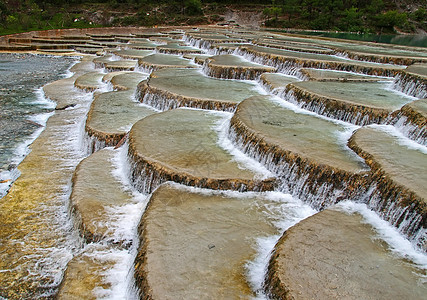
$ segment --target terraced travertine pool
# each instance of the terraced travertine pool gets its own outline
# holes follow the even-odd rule
[[[195,29],[96,29],[78,32],[63,30],[60,37],[48,31],[43,37],[13,38],[2,49],[21,51],[27,49],[31,54],[0,54],[0,67],[5,77],[0,90],[0,105],[17,118],[1,114],[0,191],[4,195],[0,200],[0,299],[57,299],[202,299],[310,297],[317,294],[323,299],[334,297],[389,299],[395,297],[422,299],[426,293],[427,247],[427,205],[423,185],[427,168],[426,127],[426,100],[418,96],[426,94],[425,49],[357,43],[231,28],[201,28]],[[25,63],[43,71],[35,75],[9,67]],[[15,85],[22,80],[19,91],[27,89],[24,96],[15,96]]]

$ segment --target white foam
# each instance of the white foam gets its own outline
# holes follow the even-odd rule
[[[233,160],[237,162],[240,168],[250,170],[255,173],[255,178],[260,179],[265,179],[270,177],[274,177],[274,174],[268,170],[259,162],[250,157],[234,146],[232,142],[228,137],[228,131],[230,127],[230,121],[233,115],[232,113],[220,112],[211,112],[211,113],[222,117],[218,120],[213,128],[218,134],[218,138],[217,143],[222,149],[226,150],[229,154],[233,156]]]
[[[367,223],[373,226],[377,232],[380,238],[387,242],[391,251],[402,258],[411,260],[421,268],[427,270],[427,255],[416,249],[410,241],[406,239],[403,235],[399,233],[397,229],[389,224],[387,221],[383,220],[374,212],[369,209],[366,204],[347,201],[342,201],[337,206],[343,210],[350,213],[356,212],[362,215],[366,223]]]
[[[415,100],[419,99],[419,98],[412,96],[409,95],[396,89],[395,89],[393,81],[384,81],[383,83],[385,84],[384,89],[393,93],[403,98],[405,98],[408,100],[407,103],[411,102]]]
[[[383,125],[371,124],[373,125],[369,125],[366,127],[374,128],[378,130],[380,130],[389,134],[396,138],[399,144],[408,148],[409,149],[416,150],[422,152],[423,154],[427,154],[427,147],[412,140],[407,137],[394,126],[390,125]]]
[[[134,287],[133,262],[136,256],[138,247],[138,241],[137,226],[148,201],[148,196],[135,190],[132,186],[127,175],[127,171],[130,166],[127,157],[127,144],[114,151],[115,153],[111,161],[114,167],[112,174],[122,185],[122,189],[132,195],[131,202],[125,205],[120,206],[106,207],[106,212],[110,217],[108,227],[111,231],[116,241],[125,240],[126,244],[130,244],[130,249],[120,249],[108,248],[106,251],[96,252],[96,259],[107,261],[113,264],[113,267],[107,269],[101,274],[110,285],[110,289],[96,288],[94,292],[100,299],[138,299],[137,293]]]
[[[263,291],[263,286],[268,265],[274,247],[284,231],[293,226],[302,220],[316,213],[316,211],[309,206],[298,199],[292,197],[291,195],[278,192],[267,192],[262,194],[269,200],[282,203],[278,208],[277,205],[271,206],[272,210],[268,210],[269,218],[271,218],[273,223],[279,229],[280,233],[279,235],[275,235],[257,238],[256,243],[257,255],[253,261],[248,261],[245,265],[249,282],[256,295],[255,299],[267,299],[267,298]]]

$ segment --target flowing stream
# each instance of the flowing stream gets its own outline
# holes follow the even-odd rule
[[[129,178],[130,169],[133,165],[129,162],[127,142],[116,150],[101,143],[91,149],[110,152],[110,158],[98,168],[111,168],[111,174],[121,190],[130,199],[127,204],[107,207],[105,211],[108,230],[107,237],[113,239],[114,244],[104,239],[87,243],[79,234],[76,217],[71,211],[70,199],[73,175],[78,164],[90,154],[88,144],[97,142],[89,139],[85,130],[87,115],[94,97],[102,93],[114,93],[111,85],[99,80],[95,81],[96,88],[91,91],[75,88],[74,83],[76,78],[96,69],[89,55],[81,61],[75,58],[22,54],[0,54],[0,288],[0,299],[25,299],[52,298],[57,294],[68,264],[77,257],[88,259],[95,264],[106,266],[96,275],[103,284],[93,289],[93,298],[106,299],[137,299],[139,294],[134,281],[134,262],[139,246],[137,227],[151,195],[138,191]],[[271,252],[282,233],[293,225],[317,212],[282,183],[281,188],[263,194],[266,200],[265,211],[266,218],[277,233],[266,236],[258,236],[253,244],[256,255],[245,263],[245,275],[255,299],[268,299],[263,290],[264,276]],[[242,169],[256,173],[257,180],[276,176],[275,167],[269,168],[267,159],[261,163],[256,154],[250,155],[232,140],[228,131],[233,112],[211,112],[217,119],[210,128],[218,146]],[[253,94],[273,97],[275,103],[298,114],[319,119],[344,128],[334,134],[342,145],[342,151],[362,163],[360,158],[346,146],[349,136],[361,126],[334,119],[330,116],[307,110],[287,101],[291,96],[279,89],[272,89],[256,81],[218,79],[215,83],[216,89],[223,82],[231,86],[245,82]],[[357,211],[363,215],[366,222],[372,224],[396,254],[414,261],[422,269],[427,271],[427,257],[390,225],[383,221],[363,204],[346,201],[340,204],[341,209],[351,212]],[[426,147],[411,141],[390,126],[384,129],[399,137],[402,144],[426,154]],[[206,52],[209,44],[186,37],[180,41]],[[180,187],[190,193],[216,195],[214,191],[198,187]],[[256,197],[254,192],[243,193],[227,191],[219,194],[237,198]],[[279,71],[304,78],[294,66],[289,69],[279,66]],[[244,58],[260,63],[265,61],[231,49],[228,53],[241,54]],[[206,76],[198,68],[192,75],[197,89],[198,76]],[[41,87],[54,82],[59,85],[53,92]],[[186,67],[198,67],[193,62],[187,61]],[[405,95],[403,103],[416,99]],[[122,124],[126,132],[133,124]],[[145,71],[152,71],[156,68],[141,67]],[[157,114],[158,110],[151,109],[149,114]],[[54,110],[57,103],[62,105],[60,109]],[[179,57],[168,54],[174,61]],[[115,60],[120,61],[120,57],[114,56]]]

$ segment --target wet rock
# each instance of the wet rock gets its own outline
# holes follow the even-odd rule
[[[385,122],[389,114],[412,100],[411,98],[402,96],[387,90],[385,83],[369,82],[324,82],[311,81],[294,83],[287,86],[286,93],[281,97],[296,103],[303,108],[317,113],[329,117],[358,125],[365,125],[375,123],[380,124]]]
[[[395,126],[401,131],[409,138],[423,145],[427,145],[427,99],[420,100],[414,101],[405,105],[399,110],[391,114],[387,123]]]
[[[381,65],[365,62],[352,61],[350,62],[339,58],[326,55],[294,52],[280,49],[252,46],[241,46],[237,51],[237,53],[252,61],[277,68],[281,72],[292,75],[296,72],[296,69],[303,68],[329,69],[334,70],[348,71],[370,75],[383,76],[393,76],[404,68],[400,66]]]
[[[410,66],[405,70],[398,73],[394,81],[393,86],[396,89],[411,96],[419,98],[427,98],[427,63],[422,64],[415,64]]]
[[[84,238],[87,243],[93,243],[102,240],[113,243],[126,244],[125,240],[117,240],[117,237],[113,236],[110,223],[112,215],[107,212],[110,209],[128,204],[132,201],[132,194],[128,191],[123,191],[121,182],[113,176],[113,168],[111,161],[116,153],[110,149],[103,149],[91,155],[82,161],[77,167],[74,173],[72,191],[70,199],[71,210],[75,217],[80,233]]]
[[[364,159],[371,168],[373,181],[371,193],[366,199],[368,206],[377,212],[381,217],[397,227],[400,232],[404,234],[424,251],[427,251],[427,204],[425,196],[427,192],[425,184],[427,177],[426,171],[427,165],[426,154],[418,150],[413,149],[403,144],[395,137],[382,130],[364,127],[355,132],[349,141],[348,146]]]
[[[217,122],[221,120],[221,115],[207,111],[183,109],[177,109],[149,116],[136,123],[132,128],[129,134],[129,151],[128,155],[132,163],[131,178],[135,187],[141,192],[149,193],[162,183],[166,181],[173,181],[187,185],[218,190],[258,191],[271,190],[274,186],[275,181],[272,177],[262,180],[253,172],[245,169],[233,160],[233,156],[219,146],[217,133],[213,128]]]
[[[75,79],[74,86],[80,89],[84,90],[88,92],[94,91],[102,86],[102,79],[105,74],[98,71],[99,72],[92,72],[86,73],[82,75]]]
[[[365,190],[366,184],[363,176],[365,168],[362,162],[353,154],[344,148],[337,136],[337,132],[344,132],[346,128],[328,121],[305,114],[298,114],[286,108],[266,97],[252,97],[240,103],[231,121],[230,139],[235,143],[248,155],[263,163],[269,170],[277,174],[285,180],[292,194],[310,203],[313,207],[321,209],[348,197],[354,197]]]
[[[406,261],[393,255],[387,248],[370,225],[366,224],[361,215],[355,213],[349,214],[339,211],[328,209],[304,220],[286,231],[277,244],[270,260],[265,287],[268,294],[274,299],[423,299],[427,291],[427,286],[421,279],[423,271],[417,268]]]
[[[114,267],[112,263],[97,259],[97,254],[87,251],[76,256],[69,262],[57,294],[55,299],[62,300],[77,300],[84,299],[93,300],[98,299],[103,289],[107,289],[111,288],[111,285],[105,281],[105,277],[103,273],[106,269]],[[108,251],[108,249],[103,249],[104,251]],[[98,289],[98,294],[96,293]]]
[[[135,122],[149,115],[156,113],[156,111],[146,106],[141,106],[138,102],[134,100],[134,95],[137,84],[146,78],[145,74],[133,72],[122,73],[115,76],[110,80],[117,91],[108,92],[97,95],[91,105],[85,125],[85,130],[90,139],[87,150],[91,153],[107,146],[116,146],[123,138]]]
[[[141,102],[149,105],[161,110],[173,109],[179,107],[186,107],[199,108],[213,110],[234,111],[239,102],[251,96],[260,94],[255,89],[254,85],[245,82],[227,81],[222,80],[205,76],[197,70],[183,69],[164,69],[152,73],[149,78],[148,82],[143,82],[138,86],[137,97]]]
[[[294,82],[301,81],[297,78],[292,76],[288,76],[283,74],[277,73],[263,73],[260,77],[259,81],[263,86],[265,89],[276,94],[280,91],[284,91],[287,85]]]
[[[322,81],[326,81],[359,82],[369,82],[373,81],[374,82],[379,81],[390,80],[390,78],[385,77],[373,76],[361,74],[357,74],[352,72],[336,71],[331,70],[309,69],[301,69],[300,71],[302,75],[310,80]]]
[[[257,238],[273,235],[279,232],[274,226],[274,218],[279,218],[278,214],[283,203],[269,199],[265,194],[238,195],[199,189],[191,189],[180,185],[167,183],[160,186],[152,195],[144,215],[138,227],[140,245],[135,262],[135,279],[140,291],[140,299],[231,299],[250,298],[255,296],[248,283],[246,265],[247,261],[255,259],[256,251],[254,245]],[[281,220],[287,219],[282,214]]]
[[[229,55],[224,55],[214,56],[207,59],[204,65],[204,70],[207,75],[218,78],[232,79],[249,80],[253,80],[259,77],[262,73],[269,72],[274,72],[277,70],[274,68],[265,66],[249,62],[237,56],[227,54]]]
[[[164,54],[153,54],[138,60],[139,67],[145,70],[149,73],[153,71],[165,68],[194,68],[198,66],[192,64],[189,60],[176,56]]]
[[[174,42],[170,42],[166,45],[161,45],[156,47],[156,49],[159,53],[172,54],[178,55],[191,54],[201,54],[203,53],[200,49],[188,46],[186,46],[182,44]]]

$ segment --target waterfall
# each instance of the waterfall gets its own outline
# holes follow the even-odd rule
[[[401,72],[395,77],[392,88],[399,91],[411,96],[422,99],[427,97],[427,80],[417,76],[405,72]]]

